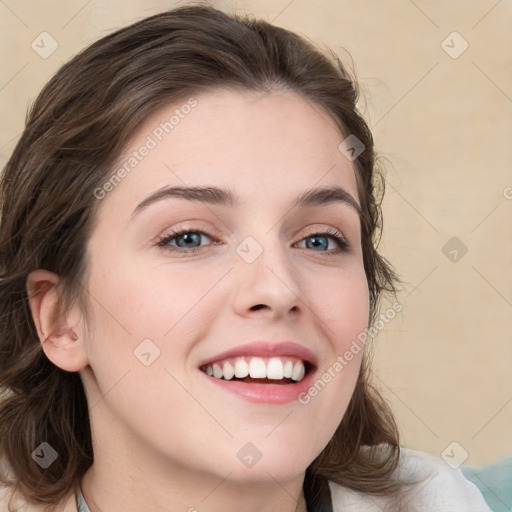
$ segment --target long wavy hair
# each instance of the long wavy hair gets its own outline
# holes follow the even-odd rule
[[[79,373],[60,370],[44,354],[30,311],[26,286],[27,275],[40,267],[60,275],[62,285],[61,312],[77,302],[85,308],[87,303],[81,283],[88,263],[84,258],[99,202],[93,193],[112,175],[113,167],[140,124],[158,108],[219,86],[242,91],[267,91],[282,87],[298,93],[326,111],[338,125],[341,139],[354,134],[365,148],[354,162],[361,210],[362,248],[370,299],[369,325],[375,322],[379,299],[384,291],[394,293],[398,281],[392,267],[377,251],[382,225],[380,205],[383,193],[383,178],[375,155],[372,134],[356,105],[359,95],[358,83],[332,50],[323,51],[301,36],[267,22],[240,15],[229,15],[206,4],[187,5],[143,19],[96,41],[62,66],[43,88],[27,115],[26,126],[0,178],[0,456],[5,466],[0,482],[12,489],[11,497],[20,492],[27,502],[47,505],[46,510],[55,510],[94,462],[87,400]],[[400,457],[399,433],[390,407],[370,381],[370,352],[366,349],[352,399],[335,434],[320,455],[308,466],[303,487],[309,510],[330,510],[329,480],[359,492],[386,496],[397,495],[401,484],[392,476]],[[33,450],[46,440],[60,456],[44,471],[32,458]]]

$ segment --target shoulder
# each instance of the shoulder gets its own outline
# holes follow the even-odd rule
[[[491,512],[484,499],[477,487],[465,478],[460,469],[453,469],[440,457],[424,452],[401,447],[401,455],[396,477],[402,480],[414,479],[415,483],[404,498],[400,509],[404,512]],[[392,500],[388,498],[378,498],[353,491],[329,481],[334,512],[354,512],[362,510],[369,512],[382,512],[392,506]]]
[[[13,489],[0,485],[0,512],[45,512],[44,505],[27,504],[20,496],[15,496],[11,502],[11,508],[9,508],[9,502]],[[77,508],[75,502],[75,497],[74,493],[70,493],[63,502],[61,510],[63,512],[77,512]]]

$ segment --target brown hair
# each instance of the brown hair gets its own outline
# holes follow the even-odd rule
[[[325,110],[335,120],[343,137],[353,134],[365,145],[355,164],[361,210],[363,260],[370,293],[370,323],[375,321],[378,301],[383,291],[395,292],[396,275],[377,249],[381,223],[378,183],[383,183],[377,168],[371,132],[356,108],[358,86],[331,49],[326,56],[303,37],[260,20],[224,13],[208,5],[189,5],[149,17],[98,40],[61,67],[40,93],[27,116],[26,127],[0,179],[0,453],[12,474],[0,475],[0,482],[22,493],[29,502],[56,505],[75,487],[94,460],[87,403],[79,373],[62,371],[45,357],[30,313],[26,288],[27,274],[41,267],[59,275],[62,283],[62,312],[76,301],[87,307],[81,283],[88,264],[84,256],[99,202],[93,192],[102,185],[141,122],[161,106],[217,86],[240,90],[266,91],[275,88],[291,89]],[[369,354],[367,350],[350,404],[333,438],[307,470],[303,488],[310,511],[330,502],[328,480],[367,494],[393,495],[400,485],[391,475],[396,468],[400,452],[398,430],[389,406],[369,381]],[[45,440],[58,452],[58,459],[43,471],[31,456],[33,450]],[[383,457],[376,457],[377,444],[386,447]]]

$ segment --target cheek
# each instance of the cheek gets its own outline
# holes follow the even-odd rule
[[[364,337],[368,326],[369,312],[369,289],[364,270],[355,269],[354,271],[330,276],[318,276],[309,292],[312,301],[315,305],[314,313],[317,317],[317,325],[323,336],[323,356],[315,378],[314,389],[310,389],[301,403],[306,404],[317,396],[322,395],[320,400],[315,399],[314,407],[318,415],[327,412],[325,419],[334,428],[340,420],[352,394],[359,372],[364,352]]]
[[[183,365],[190,347],[212,324],[224,301],[216,299],[215,286],[225,272],[221,269],[212,270],[201,266],[185,269],[185,265],[158,265],[153,268],[119,260],[108,271],[97,264],[89,280],[89,288],[92,299],[93,330],[90,335],[94,338],[91,366],[102,372],[104,367],[108,373],[118,366],[117,374],[123,369],[135,367],[140,364],[134,356],[142,342],[149,339],[154,345],[153,350],[159,355],[154,364],[162,367]]]
[[[88,284],[91,297],[91,314],[93,322],[90,331],[89,361],[96,379],[99,395],[92,391],[92,403],[99,401],[125,418],[127,422],[136,422],[131,412],[138,410],[142,419],[141,430],[146,417],[169,426],[169,412],[172,408],[173,419],[186,415],[194,403],[177,382],[186,383],[188,377],[184,370],[190,348],[207,330],[223,302],[218,300],[214,309],[210,298],[207,309],[205,297],[219,279],[216,273],[199,268],[187,272],[160,265],[154,268],[128,264],[118,260],[116,265],[107,269],[99,264],[95,266]],[[202,421],[207,425],[208,418],[202,416]],[[109,395],[105,401],[99,397]],[[170,375],[176,376],[176,382]]]
[[[323,349],[322,359],[310,387],[298,397],[299,408],[294,418],[297,422],[297,438],[306,425],[309,433],[308,441],[310,448],[318,453],[325,447],[334,434],[345,414],[355,388],[364,352],[364,346],[358,337],[367,328],[369,312],[369,293],[366,277],[362,269],[355,269],[351,272],[336,271],[328,274],[317,274],[304,293],[308,296],[317,328],[321,332]],[[286,432],[286,436],[291,436],[291,432]]]
[[[340,272],[316,276],[307,293],[309,299],[315,308],[314,312],[318,317],[323,332],[333,348],[338,352],[342,351],[367,328],[369,316],[369,293],[367,280],[363,269],[358,268],[348,272]]]
[[[120,261],[108,273],[99,267],[90,280],[91,294],[98,298],[97,302],[103,307],[99,309],[100,316],[106,325],[111,325],[114,330],[122,328],[133,336],[164,336],[200,302],[214,282],[214,276],[198,267],[193,270],[181,269],[179,265],[172,269],[163,265],[153,268],[138,264]]]

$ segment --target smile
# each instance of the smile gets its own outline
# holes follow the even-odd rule
[[[229,380],[236,380],[244,382],[259,383],[263,384],[270,383],[288,384],[302,381],[307,373],[311,368],[311,364],[296,357],[274,357],[266,358],[262,357],[240,356],[219,361],[207,365],[203,365],[200,369],[209,376],[218,379]]]
[[[237,396],[245,401],[262,404],[286,404],[298,401],[298,396],[311,386],[318,364],[315,354],[309,349],[299,344],[289,341],[282,342],[254,341],[235,347],[199,362],[199,373],[207,383],[222,393],[228,393]]]

